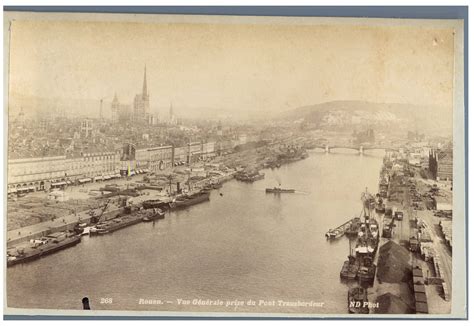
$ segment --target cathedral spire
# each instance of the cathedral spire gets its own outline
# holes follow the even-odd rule
[[[145,64],[144,72],[144,76],[143,87],[142,96],[145,97],[148,95],[147,87],[146,70],[146,66]]]

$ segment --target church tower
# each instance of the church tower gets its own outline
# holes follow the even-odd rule
[[[111,104],[111,112],[112,120],[114,123],[118,122],[119,118],[119,116],[120,104],[116,92],[115,95]]]
[[[147,86],[146,64],[144,70],[144,77],[143,81],[142,94],[138,94],[135,96],[134,103],[133,117],[134,121],[139,122],[147,122],[148,118],[149,110],[149,96]]]
[[[145,64],[144,73],[144,77],[143,84],[142,95],[143,99],[146,99],[148,97],[147,84],[146,70],[146,66]]]
[[[170,103],[169,115],[169,119],[168,123],[171,125],[175,125],[177,124],[177,120],[174,114],[173,107],[172,103]]]

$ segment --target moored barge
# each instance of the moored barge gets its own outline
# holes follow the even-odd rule
[[[90,235],[101,235],[108,234],[123,228],[142,222],[142,216],[138,215],[127,215],[125,216],[118,217],[105,221],[107,222],[100,223],[90,230]]]
[[[249,182],[251,183],[255,181],[264,179],[265,175],[264,173],[254,172],[251,173],[247,172],[242,172],[240,173],[235,175],[235,179],[236,179],[239,181],[245,182]]]
[[[7,267],[9,267],[17,264],[31,261],[56,252],[69,247],[74,246],[80,242],[81,242],[81,236],[76,234],[72,235],[66,232],[56,232],[42,238],[30,241],[33,246],[26,248],[18,248],[15,253],[11,252],[7,253]]]
[[[356,314],[369,314],[369,309],[367,305],[368,303],[368,297],[367,290],[361,286],[356,286],[348,290],[348,309],[349,313]]]

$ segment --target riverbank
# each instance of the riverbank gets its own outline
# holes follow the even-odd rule
[[[339,281],[340,262],[333,258],[347,255],[347,242],[341,241],[327,242],[323,234],[333,224],[339,225],[360,207],[359,192],[367,186],[371,189],[376,188],[382,157],[362,156],[354,153],[332,154],[312,152],[308,158],[273,169],[264,169],[265,179],[250,183],[233,180],[224,183],[222,188],[212,191],[209,201],[185,209],[168,212],[164,219],[153,223],[141,223],[101,237],[83,237],[81,243],[76,246],[26,264],[14,266],[7,270],[7,300],[10,307],[81,309],[81,301],[75,302],[77,297],[89,296],[93,310],[156,310],[179,311],[183,308],[175,303],[177,298],[229,299],[282,300],[287,302],[316,300],[325,303],[323,307],[239,307],[237,312],[284,312],[300,314],[347,314],[347,286]],[[274,195],[265,193],[265,188],[274,187],[278,179],[283,185],[298,190],[295,194]],[[174,302],[160,307],[138,305],[140,298],[153,298]],[[228,312],[228,307],[185,307],[191,311],[201,312],[210,310]],[[100,305],[100,297],[113,297],[113,305]],[[114,273],[114,278],[110,277],[110,266],[121,266]],[[353,169],[370,171],[370,173],[355,174]]]
[[[292,154],[291,160],[282,160],[278,155],[282,153],[288,153],[288,147],[278,152],[267,149],[253,148],[230,154],[226,157],[221,157],[228,165],[230,161],[234,167],[230,168],[220,160],[207,164],[198,163],[188,167],[179,167],[167,172],[163,171],[158,175],[151,173],[113,180],[114,187],[136,192],[136,196],[128,199],[127,204],[140,208],[144,201],[157,199],[166,203],[171,202],[182,192],[195,192],[213,184],[221,184],[232,179],[238,171],[251,170],[261,170],[269,160],[281,164],[294,162],[307,157],[306,155],[299,155],[302,151],[291,153],[298,153],[298,155]],[[28,208],[33,214],[39,210],[44,211],[46,206],[52,213],[47,214],[48,219],[43,222],[8,231],[7,247],[11,252],[18,248],[24,248],[30,246],[29,241],[43,237],[54,232],[72,231],[80,224],[87,224],[91,223],[92,216],[102,215],[103,220],[110,219],[121,213],[123,209],[121,203],[120,196],[111,197],[111,199],[104,198],[103,194],[110,192],[102,190],[104,185],[109,183],[96,183],[83,185],[79,187],[69,187],[64,191],[71,199],[66,202],[50,201],[47,193],[37,193],[29,197],[20,198],[17,207]],[[74,211],[70,214],[57,214],[57,210]],[[25,205],[26,200],[36,201],[37,205]],[[76,211],[83,207],[87,207],[86,211]],[[107,204],[107,209],[101,213],[101,209]],[[185,184],[184,189],[180,188],[180,184]],[[78,205],[85,201],[87,205]],[[90,200],[84,199],[87,194]],[[18,214],[18,209],[13,210]],[[248,162],[244,166],[243,162]],[[171,187],[175,183],[175,188]],[[241,163],[235,166],[237,162]]]
[[[384,238],[380,243],[381,246],[391,240],[394,244],[382,258],[379,254],[377,265],[379,275],[386,264],[385,260],[393,260],[389,265],[388,271],[396,265],[404,264],[410,268],[403,274],[403,279],[391,278],[381,274],[383,281],[378,277],[373,287],[369,292],[369,301],[376,301],[388,294],[392,295],[391,300],[399,300],[399,304],[386,305],[387,312],[374,308],[370,313],[399,313],[406,308],[414,313],[425,313],[436,314],[449,313],[451,309],[450,295],[451,289],[451,260],[446,243],[442,244],[440,240],[440,218],[436,218],[432,202],[436,202],[436,198],[443,197],[448,203],[452,195],[446,187],[439,191],[435,182],[422,179],[414,168],[408,166],[407,162],[397,158],[392,158],[384,161],[384,176],[389,178],[388,194],[385,207],[392,210],[391,214],[385,216],[383,223],[384,227],[392,230],[383,234]],[[430,248],[434,253],[427,256],[423,248]],[[391,218],[396,211],[401,213],[402,218]],[[398,257],[393,250],[401,253]],[[404,305],[404,309],[400,309],[400,305]]]
[[[103,190],[104,186],[111,185],[125,189],[135,189],[142,187],[141,195],[152,188],[163,190],[156,194],[157,197],[169,197],[181,191],[178,184],[186,191],[192,191],[196,188],[201,188],[210,182],[216,180],[220,182],[233,176],[237,171],[250,170],[260,170],[268,166],[269,161],[279,165],[302,159],[298,154],[305,153],[303,149],[295,147],[290,140],[289,142],[244,149],[236,152],[218,156],[206,163],[196,162],[190,165],[180,166],[165,170],[140,174],[128,177],[122,177],[106,181],[88,183],[77,186],[66,186],[62,188],[60,199],[53,197],[50,192],[34,192],[20,198],[9,199],[7,205],[7,236],[8,242],[13,241],[17,243],[20,238],[29,239],[49,231],[49,229],[62,230],[65,226],[75,222],[88,222],[87,214],[93,209],[103,206],[107,200],[103,195],[108,192]]]

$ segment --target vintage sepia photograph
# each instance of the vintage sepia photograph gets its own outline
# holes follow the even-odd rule
[[[464,29],[462,20],[177,15],[137,14],[43,13],[4,11],[4,65],[5,167],[5,315],[254,316],[321,317],[463,318],[466,314],[464,94]]]

